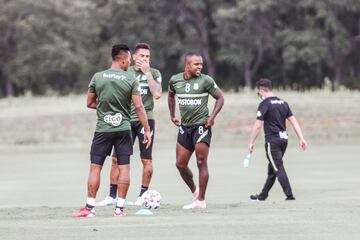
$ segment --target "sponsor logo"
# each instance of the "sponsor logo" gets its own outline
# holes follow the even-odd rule
[[[257,117],[261,117],[262,115],[263,114],[259,111],[257,111]]]
[[[112,78],[119,79],[123,80],[127,78],[123,75],[111,74],[103,73],[103,77],[106,78]]]
[[[194,106],[201,105],[202,103],[202,99],[179,99],[178,101],[180,105],[189,106]]]
[[[288,135],[286,131],[282,131],[280,132],[279,133],[279,137],[282,139],[288,139]]]
[[[284,104],[284,101],[282,100],[271,100],[271,102],[270,100],[271,104]]]
[[[108,114],[104,116],[104,122],[105,122],[109,124],[114,126],[118,126],[120,125],[122,121],[122,117],[121,113],[117,113],[114,115]]]
[[[148,89],[140,89],[140,91],[141,95],[145,95],[148,94]]]

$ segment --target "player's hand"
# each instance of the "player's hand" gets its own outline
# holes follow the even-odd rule
[[[151,133],[148,129],[148,131],[145,130],[144,134],[144,138],[143,143],[146,144],[146,149],[148,149],[151,144]]]
[[[205,128],[209,128],[213,126],[214,124],[214,119],[210,117],[207,119],[206,125],[205,123]]]
[[[248,152],[251,153],[253,152],[254,145],[251,143],[249,143],[248,146]]]
[[[178,128],[180,125],[180,120],[175,117],[172,117],[171,120]]]
[[[305,140],[304,139],[300,139],[299,144],[299,145],[302,150],[306,150],[307,148],[307,144]]]
[[[135,64],[137,67],[138,68],[145,74],[150,73],[150,66],[148,61],[142,60],[137,60],[136,59]]]

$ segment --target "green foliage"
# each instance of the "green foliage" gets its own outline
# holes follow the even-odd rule
[[[196,1],[186,0],[172,1],[152,0],[99,0],[87,1],[81,0],[37,1],[15,0],[0,0],[0,97],[29,93],[37,95],[50,94],[67,94],[73,92],[84,92],[93,73],[109,66],[111,45],[118,42],[126,43],[132,47],[138,42],[149,42],[152,48],[152,65],[161,70],[164,79],[163,88],[167,87],[167,80],[173,74],[183,70],[183,55],[190,51],[197,51],[203,55],[205,62],[204,71],[214,76],[221,87],[227,88],[252,87],[257,78],[265,76],[272,79],[275,85],[285,88],[305,89],[324,86],[324,77],[330,77],[334,91],[340,85],[359,89],[360,76],[358,54],[360,50],[360,0],[305,0],[299,1],[277,0],[202,0]]]

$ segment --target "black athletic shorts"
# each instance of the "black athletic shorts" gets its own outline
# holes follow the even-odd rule
[[[147,159],[152,160],[152,151],[154,139],[155,129],[155,122],[153,119],[149,119],[148,122],[150,127],[151,135],[151,142],[150,146],[146,149],[146,144],[143,143],[144,139],[144,129],[140,121],[135,121],[131,122],[131,127],[133,144],[138,137],[140,154],[141,159]],[[116,153],[114,151],[113,156],[116,157]]]
[[[185,148],[192,152],[195,150],[195,144],[201,142],[205,143],[209,146],[210,146],[212,133],[211,132],[211,128],[205,128],[205,125],[203,124],[204,125],[186,126],[181,125],[179,128],[178,136],[177,138],[177,142]]]
[[[114,147],[115,151],[119,157],[118,162],[119,165],[129,164],[130,157],[133,153],[133,143],[131,134],[130,129],[126,131],[112,132],[95,132],[92,144],[90,153],[91,157],[91,163],[102,165],[104,163],[106,156],[109,156],[113,147]]]

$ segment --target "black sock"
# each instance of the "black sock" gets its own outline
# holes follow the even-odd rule
[[[149,187],[147,186],[143,186],[142,184],[141,189],[139,196],[139,197],[142,196],[143,193],[147,191]]]
[[[122,212],[124,209],[124,207],[122,207],[116,206],[115,211],[118,207]]]
[[[86,204],[86,208],[89,210],[91,210],[96,206],[92,206],[88,204]]]
[[[110,192],[109,196],[110,196],[115,199],[117,195],[117,184],[110,184]]]

